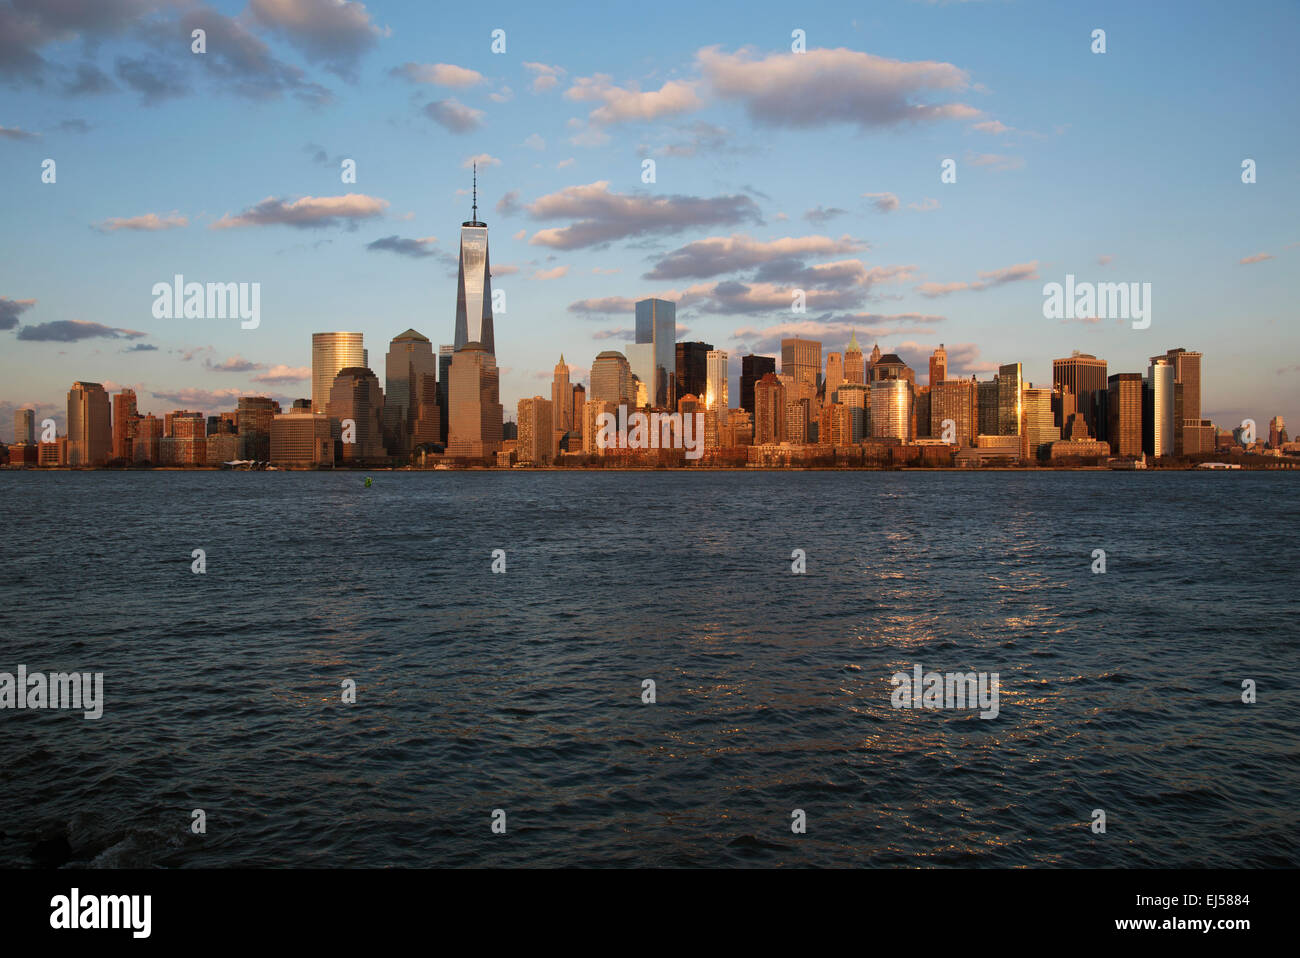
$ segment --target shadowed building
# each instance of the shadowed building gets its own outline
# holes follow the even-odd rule
[[[333,429],[337,429],[342,442],[342,461],[347,462],[363,462],[384,459],[387,455],[383,442],[383,417],[384,397],[378,379],[372,371],[364,367],[350,367],[339,371],[331,390],[327,413]],[[351,420],[351,430],[345,420]]]
[[[270,462],[281,466],[305,468],[334,464],[334,443],[331,433],[331,424],[328,415],[313,413],[309,410],[296,409],[291,413],[274,415],[270,427]]]
[[[437,393],[436,383],[437,363],[430,340],[413,329],[409,329],[392,339],[385,361],[385,390],[383,410],[383,432],[385,444],[395,454],[408,454],[413,447],[416,422],[420,415],[421,377],[427,377],[432,384],[435,406]],[[439,441],[436,435],[431,441]]]
[[[821,342],[817,341],[795,338],[782,339],[782,374],[792,376],[793,394],[786,400],[807,398],[812,399],[816,396],[821,365]]]
[[[35,411],[31,409],[19,409],[14,411],[14,444],[35,444]]]
[[[101,466],[107,463],[112,451],[113,438],[109,397],[100,383],[75,382],[67,395],[67,433],[68,451],[66,464],[72,466]]]
[[[243,458],[261,462],[269,459],[270,451],[270,425],[275,415],[281,412],[280,403],[267,397],[246,396],[239,398],[237,406],[237,418],[241,449]],[[329,398],[327,393],[326,404],[327,409]]]
[[[495,455],[500,450],[503,439],[503,408],[499,400],[499,373],[494,356],[482,344],[471,342],[456,350],[449,374],[449,402],[451,410],[447,450],[448,455],[462,458],[481,459]]]
[[[1093,436],[1102,439],[1106,438],[1106,426],[1103,415],[1105,405],[1104,396],[1108,388],[1107,362],[1092,355],[1075,350],[1070,357],[1053,360],[1052,386],[1067,388],[1074,398],[1074,410],[1082,414]],[[1068,419],[1069,411],[1063,409],[1061,421]]]
[[[687,394],[699,396],[705,393],[707,378],[707,354],[715,348],[710,344],[702,342],[677,342],[676,347],[676,371],[675,396],[679,398]]]
[[[770,372],[763,375],[754,386],[754,397],[755,407],[753,440],[754,444],[779,443],[786,440],[787,399],[785,387],[775,373]]]
[[[740,408],[745,409],[753,416],[755,412],[755,385],[765,374],[776,374],[776,361],[773,356],[751,355],[742,356],[742,370],[739,383],[740,393]]]
[[[1107,400],[1108,422],[1107,433],[1112,451],[1115,455],[1123,457],[1137,457],[1143,453],[1143,403],[1144,385],[1141,373],[1121,373],[1108,376],[1108,396]]]

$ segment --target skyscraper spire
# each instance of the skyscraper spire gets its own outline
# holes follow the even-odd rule
[[[473,195],[472,218],[473,222],[478,220],[477,213],[476,179],[476,161],[473,165]]]

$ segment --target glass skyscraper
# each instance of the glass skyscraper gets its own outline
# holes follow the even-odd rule
[[[490,355],[495,355],[487,226],[477,218],[476,173],[475,167],[473,211],[471,220],[463,222],[460,234],[460,250],[454,347],[458,351],[471,342],[481,343]]]
[[[359,332],[326,332],[312,334],[312,408],[314,412],[326,414],[334,379],[343,368],[367,366],[367,354],[363,346],[363,334]]]
[[[676,332],[675,303],[651,298],[639,301],[635,305],[635,343],[626,350],[633,374],[645,384],[650,404],[658,408],[675,408],[676,350]]]

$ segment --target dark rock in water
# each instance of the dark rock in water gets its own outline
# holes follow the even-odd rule
[[[38,867],[47,868],[58,868],[70,861],[72,856],[72,849],[66,837],[60,833],[39,841],[33,846],[30,856]]]

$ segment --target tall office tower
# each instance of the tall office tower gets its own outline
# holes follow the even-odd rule
[[[992,380],[976,382],[977,422],[977,435],[998,435],[999,392],[998,379],[996,374]]]
[[[976,383],[972,380],[955,379],[941,381],[931,386],[930,427],[930,437],[944,440],[946,435],[951,435],[950,441],[962,447],[972,447],[977,428]],[[951,420],[951,431],[947,429],[947,422]]]
[[[383,440],[383,413],[385,401],[377,376],[366,367],[348,367],[339,372],[331,389],[327,412],[333,429],[337,429],[344,440],[342,444],[342,461],[347,462],[381,459],[387,456]],[[351,420],[354,430],[351,442],[347,441],[346,420]]]
[[[835,402],[835,393],[845,380],[843,359],[841,354],[837,352],[827,353],[826,370],[824,384],[824,404],[829,405]]]
[[[1271,418],[1269,425],[1269,446],[1272,448],[1279,448],[1287,441],[1284,417],[1280,415]]]
[[[410,452],[414,443],[413,436],[421,399],[419,379],[425,375],[433,381],[434,398],[436,403],[437,363],[430,340],[413,329],[408,329],[391,340],[385,363],[385,383],[383,413],[383,436],[385,445],[393,454],[402,455]]]
[[[742,370],[739,383],[740,393],[740,407],[748,411],[752,417],[755,413],[755,385],[765,375],[769,373],[776,374],[776,362],[774,357],[758,355],[747,355],[742,358]]]
[[[997,379],[998,383],[998,426],[997,435],[1007,436],[1020,434],[1022,418],[1022,395],[1024,386],[1021,363],[1012,363],[1000,366]]]
[[[156,464],[161,463],[161,441],[164,431],[164,421],[151,414],[136,419],[132,446],[133,462]]]
[[[1169,349],[1164,357],[1173,366],[1175,388],[1182,393],[1181,408],[1175,409],[1173,453],[1179,456],[1198,449],[1187,450],[1184,434],[1186,429],[1197,429],[1201,423],[1201,353],[1180,348]],[[1191,446],[1199,448],[1199,443],[1194,437]]]
[[[460,234],[460,247],[454,346],[457,352],[470,343],[479,343],[490,355],[495,356],[490,267],[487,226],[477,219],[476,164],[474,170],[472,220],[463,222]]]
[[[573,412],[573,424],[570,431],[578,436],[582,436],[584,432],[584,411],[587,398],[586,388],[580,384],[575,384],[572,388],[571,404]],[[575,443],[570,447],[572,451],[578,451]]]
[[[635,344],[629,346],[626,351],[632,372],[646,385],[649,404],[656,408],[673,410],[676,404],[674,385],[676,374],[676,331],[675,304],[664,300],[649,298],[635,303]]]
[[[942,382],[947,379],[947,356],[945,347],[943,343],[933,352],[929,360],[929,385],[933,388],[936,383]]]
[[[876,379],[871,385],[870,397],[871,407],[871,438],[876,439],[895,439],[905,442],[911,441],[910,427],[912,416],[912,400],[911,383],[902,377]],[[898,357],[889,354],[886,359]]]
[[[416,378],[413,399],[415,406],[415,416],[411,430],[411,441],[412,451],[419,446],[442,445],[441,431],[442,427],[442,409],[439,399],[438,384],[435,372],[419,373]]]
[[[518,420],[517,459],[520,463],[550,464],[556,456],[553,420],[554,403],[540,396],[520,400],[518,404]]]
[[[553,427],[565,434],[573,428],[573,389],[570,379],[569,368],[561,354],[560,359],[554,370],[551,394]]]
[[[707,380],[707,355],[714,348],[712,344],[701,342],[677,342],[676,347],[675,395],[677,399],[688,394],[700,396],[705,394]]]
[[[868,434],[867,411],[869,407],[869,387],[859,383],[845,382],[838,391],[840,403],[848,409],[852,427],[853,443],[861,442]]]
[[[1175,348],[1167,351],[1165,357],[1174,368],[1174,382],[1184,386],[1184,415],[1189,419],[1200,419],[1202,412],[1201,384],[1202,354],[1196,351],[1189,351],[1183,348]]]
[[[856,334],[854,330],[844,355],[844,376],[846,381],[853,384],[866,384],[864,356],[856,339]]]
[[[1022,404],[1023,426],[1021,430],[1021,457],[1028,460],[1046,459],[1050,451],[1050,444],[1061,439],[1060,429],[1056,424],[1052,403],[1054,390],[1050,388],[1035,388],[1028,386],[1023,389]]]
[[[35,441],[35,411],[31,409],[19,409],[14,411],[14,444],[28,443],[33,445]]]
[[[450,370],[449,399],[451,414],[447,452],[450,456],[480,459],[495,455],[502,443],[503,408],[499,400],[499,373],[494,356],[482,344],[471,342],[456,351]]]
[[[1143,419],[1143,448],[1146,453],[1154,457],[1174,455],[1175,386],[1173,364],[1163,357],[1152,358],[1144,386]]]
[[[767,372],[754,385],[754,444],[780,443],[786,439],[786,388],[774,372]]]
[[[821,342],[797,338],[782,339],[782,374],[792,375],[794,384],[794,396],[788,398],[815,398],[821,366]]]
[[[717,413],[719,424],[725,424],[729,406],[729,357],[727,352],[722,350],[710,350],[707,355],[707,380],[705,398],[705,409]]]
[[[1108,389],[1107,361],[1075,350],[1069,358],[1055,359],[1052,364],[1052,383],[1054,387],[1066,387],[1073,395],[1076,410],[1082,414],[1093,436],[1099,439],[1106,439],[1106,424],[1104,420],[1104,397]]]
[[[345,368],[366,366],[366,352],[363,346],[363,334],[359,332],[328,332],[312,334],[312,407],[314,412],[326,414],[333,383],[339,372]],[[269,424],[268,420],[268,440],[269,444]]]
[[[281,412],[280,403],[267,397],[246,396],[238,398],[237,418],[242,458],[261,462],[270,460],[270,427],[275,415]],[[322,415],[328,413],[329,397],[327,393],[325,408],[321,410]]]
[[[616,405],[626,402],[631,403],[636,399],[632,380],[632,371],[626,357],[618,351],[607,350],[599,353],[592,365],[590,375],[589,401],[609,401]]]
[[[881,354],[878,344],[875,344],[869,356],[866,369],[866,380],[869,384],[872,380],[871,371],[875,364],[879,361]]]
[[[132,461],[133,457],[130,434],[132,420],[137,416],[137,399],[135,391],[131,389],[124,389],[112,396],[112,413],[113,435],[111,458]]]
[[[109,397],[100,383],[75,382],[67,394],[67,414],[68,466],[101,466],[107,463],[112,451],[113,438]]]
[[[928,386],[914,388],[911,433],[915,438],[931,438],[932,387]]]
[[[441,345],[439,349],[438,362],[439,362],[437,391],[440,413],[440,442],[445,446],[447,442],[449,422],[449,413],[448,390],[450,368],[455,350],[454,345]]]
[[[1140,373],[1119,373],[1108,376],[1108,394],[1106,406],[1108,415],[1107,436],[1114,454],[1123,457],[1137,457],[1143,453],[1143,407],[1144,389],[1143,378]]]

